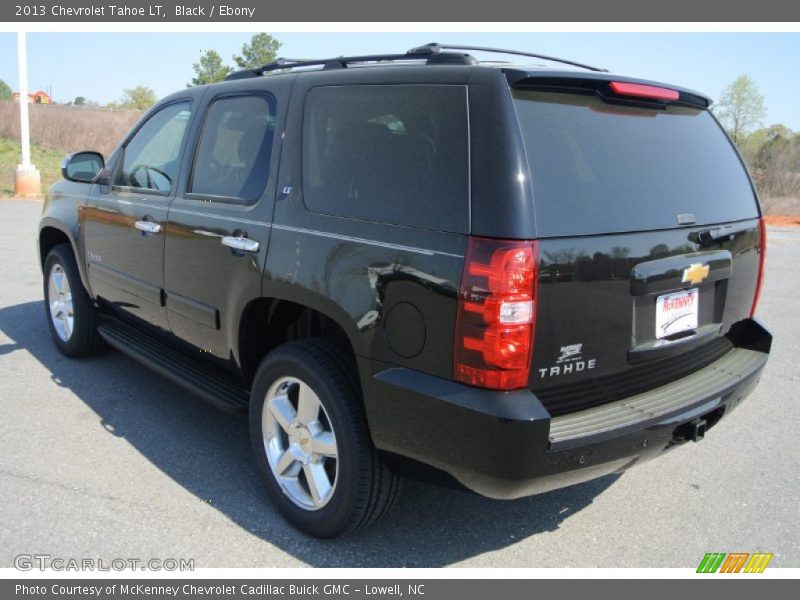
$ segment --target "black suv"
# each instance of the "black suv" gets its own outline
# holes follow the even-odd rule
[[[248,411],[256,465],[273,501],[290,522],[314,536],[330,537],[365,526],[389,509],[403,475],[433,479],[502,500],[526,496],[616,472],[703,435],[752,391],[767,360],[772,337],[753,317],[764,271],[765,231],[754,187],[736,150],[710,112],[708,99],[693,91],[615,75],[574,63],[558,68],[479,62],[468,51],[487,49],[430,44],[404,54],[294,61],[285,59],[231,76],[223,83],[183,90],[162,100],[144,116],[107,160],[93,151],[69,155],[46,201],[39,236],[47,317],[56,344],[68,357],[90,356],[106,342],[223,409]]]

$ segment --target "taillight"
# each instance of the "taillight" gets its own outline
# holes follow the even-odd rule
[[[675,101],[679,99],[680,95],[678,91],[651,85],[623,82],[612,81],[609,85],[611,90],[617,95],[659,100],[666,101]]]
[[[470,237],[459,295],[454,356],[454,376],[457,381],[480,387],[504,390],[526,387],[528,381],[533,348],[536,308],[538,242]]]
[[[755,314],[762,287],[764,275],[766,249],[767,245],[766,226],[763,216],[759,221],[759,242],[758,246],[759,250],[759,263],[756,287],[750,313],[751,319]]]

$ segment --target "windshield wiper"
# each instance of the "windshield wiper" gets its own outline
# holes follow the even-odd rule
[[[698,231],[692,232],[689,235],[690,241],[703,245],[710,244],[749,230],[755,229],[758,226],[751,223],[740,223]]]

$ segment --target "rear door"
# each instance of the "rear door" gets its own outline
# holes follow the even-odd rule
[[[724,335],[734,323],[749,316],[758,277],[759,259],[759,210],[751,182],[734,148],[708,110],[682,101],[674,103],[638,98],[603,97],[606,86],[587,94],[570,91],[526,89],[512,90],[525,145],[533,184],[537,236],[540,240],[539,291],[532,387],[554,415],[617,399],[675,379],[716,359],[731,347]]]
[[[192,97],[177,99],[156,110],[137,129],[120,150],[112,171],[110,186],[94,186],[89,203],[83,214],[84,236],[90,286],[94,295],[116,309],[121,315],[133,317],[166,331],[167,325],[163,287],[164,232],[169,204],[174,194],[179,173],[179,159],[189,127],[192,111]]]
[[[167,314],[172,332],[207,356],[227,362],[238,349],[239,321],[247,303],[260,295],[261,275],[270,235],[279,149],[279,106],[275,95],[263,88],[230,92],[230,88],[210,97],[193,151],[187,154],[186,175],[179,194],[171,205],[166,233],[165,268]]]

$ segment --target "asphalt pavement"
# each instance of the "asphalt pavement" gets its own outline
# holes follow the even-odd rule
[[[352,537],[331,541],[309,539],[284,522],[265,496],[251,460],[245,418],[220,412],[114,350],[87,360],[71,360],[58,354],[47,329],[35,240],[41,203],[0,199],[0,567],[10,567],[18,554],[47,554],[60,557],[194,559],[196,567],[414,567],[437,566],[482,567],[695,567],[707,552],[774,552],[771,567],[800,567],[800,276],[800,229],[770,229],[765,283],[759,313],[776,335],[766,373],[754,394],[699,443],[684,445],[668,455],[619,475],[526,499],[504,502],[411,482],[392,513],[371,529]]]

